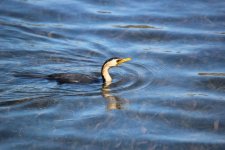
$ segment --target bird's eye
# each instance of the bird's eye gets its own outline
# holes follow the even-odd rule
[[[120,60],[121,59],[117,59],[116,62],[118,63]]]

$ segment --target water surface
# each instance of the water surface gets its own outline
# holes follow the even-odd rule
[[[183,150],[196,149],[200,150],[223,149],[225,145],[225,61],[225,2],[220,0],[192,1],[164,0],[160,1],[146,0],[141,1],[121,0],[108,1],[104,0],[85,0],[81,1],[67,0],[59,1],[47,0],[1,0],[0,5],[0,117],[1,122],[0,129],[0,149],[112,149],[148,149]],[[40,78],[22,78],[14,75],[18,73],[41,74],[45,75],[64,72],[94,74],[100,72],[102,63],[107,59],[115,56],[120,57],[131,57],[132,61],[121,66],[110,70],[114,80],[110,86],[105,86],[101,83],[85,84],[61,84]]]

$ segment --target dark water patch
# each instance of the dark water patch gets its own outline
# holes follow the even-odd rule
[[[39,28],[48,28],[52,25],[40,24],[34,24],[27,22],[23,22],[16,20],[8,22],[2,20],[0,23],[0,25],[1,25],[6,28],[10,30],[9,31],[13,29],[17,31],[22,31],[17,33],[21,33],[21,32],[25,34],[25,35],[30,34],[35,34],[32,36],[36,35],[34,36],[43,36],[43,37],[59,39],[66,38],[61,35],[52,31],[54,29],[50,29],[50,31],[42,31],[44,30]],[[21,37],[23,37],[22,35]]]
[[[5,101],[1,101],[0,104],[1,107],[7,107],[20,104],[26,102],[26,101],[30,101],[33,99],[31,98],[25,98],[23,99],[17,100]]]
[[[205,150],[218,149],[222,149],[224,145],[222,144],[217,144],[219,145],[201,143],[185,142],[169,143],[171,142],[163,141],[157,142],[157,140],[148,141],[147,139],[134,140],[127,140],[124,138],[123,140],[115,139],[111,140],[113,141],[105,140],[95,140],[91,139],[87,140],[80,137],[73,137],[67,136],[63,138],[57,138],[51,139],[47,138],[45,139],[41,142],[36,142],[41,139],[37,139],[32,142],[36,143],[38,144],[33,144],[28,142],[28,141],[23,143],[22,145],[17,143],[14,144],[10,146],[5,146],[6,149],[19,148],[24,149],[22,148],[35,149],[40,149],[47,148],[40,144],[43,143],[48,146],[46,147],[49,149],[53,149],[57,148],[62,149],[66,148],[67,149],[73,149],[78,147],[81,149],[97,149],[101,150],[108,149],[128,149],[126,148],[133,150],[146,149],[150,148],[151,149],[160,149],[167,150],[171,149],[178,150],[182,148],[182,149],[187,150],[192,149]],[[184,146],[185,148],[182,147]]]
[[[148,28],[153,29],[158,29],[156,27],[147,25],[114,25],[114,27],[121,28],[135,28],[144,29]]]
[[[97,1],[93,0],[86,0],[85,3],[90,4],[95,6],[99,6],[97,7],[101,6],[110,7],[119,5],[123,5],[127,3],[124,1],[106,1],[102,0],[104,1],[100,0],[95,0]]]
[[[61,21],[66,18],[71,19],[72,15],[58,10],[50,7],[43,6],[39,6],[34,3],[28,3],[25,1],[12,1],[10,0],[6,2],[2,2],[1,5],[0,13],[5,16],[15,18],[21,18],[21,19],[33,22],[43,22],[41,21],[48,22],[52,22],[57,21],[55,22]],[[43,16],[45,16],[45,19],[43,19]],[[15,8],[14,6],[16,5],[17,7]],[[27,13],[28,12],[30,13]]]
[[[107,14],[111,14],[113,12],[102,10],[100,10],[96,12],[99,12],[97,13]]]
[[[162,60],[166,59],[167,63],[169,62],[170,63],[169,65],[177,68],[181,68],[183,67],[187,69],[189,67],[193,68],[192,69],[196,68],[200,68],[211,69],[220,68],[223,63],[224,61],[225,63],[225,59],[223,58],[224,52],[223,50],[219,49],[215,52],[215,49],[204,49],[200,50],[199,48],[198,52],[192,52],[188,54],[185,53],[185,54],[180,53],[176,54],[169,54],[171,53],[160,55],[162,54],[153,54],[160,58]],[[212,61],[213,61],[213,63],[209,63]],[[149,55],[151,55],[150,53]]]
[[[198,82],[197,85],[205,89],[209,89],[213,91],[222,92],[224,92],[225,90],[225,78],[220,77],[222,78],[216,77],[212,77],[210,78],[206,78],[200,79],[202,80]]]
[[[203,76],[225,76],[225,73],[213,73],[207,72],[209,73],[205,72],[200,72],[202,73],[198,73],[198,75]]]
[[[71,58],[62,56],[64,55],[59,53],[61,52],[55,52],[45,51],[39,50],[41,51],[29,51],[23,50],[11,51],[7,50],[9,51],[0,51],[0,57],[2,60],[2,67],[5,68],[6,68],[11,64],[17,65],[17,67],[12,67],[9,69],[13,71],[14,72],[18,72],[16,71],[22,72],[22,69],[22,68],[25,69],[24,67],[28,67],[31,65],[34,67],[42,67],[45,65],[55,64],[70,63],[74,63],[78,60]],[[26,72],[31,72],[31,69],[30,71],[24,70],[23,71]],[[17,59],[17,61],[12,61],[15,59]],[[5,63],[4,61],[5,59]]]
[[[7,50],[7,51],[2,50],[1,52],[0,50],[0,55],[2,59],[11,58],[17,57],[15,58],[22,57],[23,57],[30,54],[31,55],[35,55],[33,56],[38,55],[45,55],[50,56],[55,54],[59,54],[55,51],[53,52],[41,50],[37,51],[32,51],[34,52],[25,50],[14,51],[11,51]]]
[[[83,34],[88,32],[88,34],[95,34],[101,37],[117,40],[125,40],[131,42],[144,43],[148,41],[153,42],[170,42],[177,41],[179,42],[188,44],[189,43],[194,43],[197,41],[201,41],[220,42],[225,41],[225,38],[220,36],[214,35],[209,35],[201,33],[174,32],[159,30],[132,30],[126,29],[128,30],[122,29],[103,29],[96,28],[98,29],[79,30],[80,31],[78,32]]]
[[[27,98],[14,100],[6,101],[1,102],[0,104],[1,110],[0,110],[4,115],[5,120],[9,121],[13,121],[9,119],[19,118],[23,119],[25,121],[24,124],[28,121],[27,118],[32,117],[33,119],[38,118],[52,118],[55,116],[49,115],[49,113],[54,112],[57,107],[58,103],[58,101],[57,100],[52,98],[49,96],[41,96],[39,97]]]

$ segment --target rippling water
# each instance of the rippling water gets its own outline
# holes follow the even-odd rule
[[[0,7],[0,112],[0,149],[147,149],[182,150],[196,149],[200,150],[213,149],[224,149],[225,145],[225,45],[225,0],[191,0],[187,1],[169,0],[156,1],[150,0],[137,1],[125,0],[85,0],[81,1],[69,0],[58,1],[50,0],[0,0]],[[100,83],[88,84],[60,84],[40,78],[23,78],[15,76],[16,73],[43,74],[45,75],[64,72],[94,74],[99,73],[102,64],[105,60],[114,56],[121,57],[132,57],[133,61],[111,70],[114,80],[110,86],[104,86]]]

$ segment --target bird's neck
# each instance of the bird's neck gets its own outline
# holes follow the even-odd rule
[[[108,83],[112,82],[112,79],[109,73],[109,70],[110,68],[106,66],[107,67],[103,67],[101,72],[103,80],[103,82]]]

